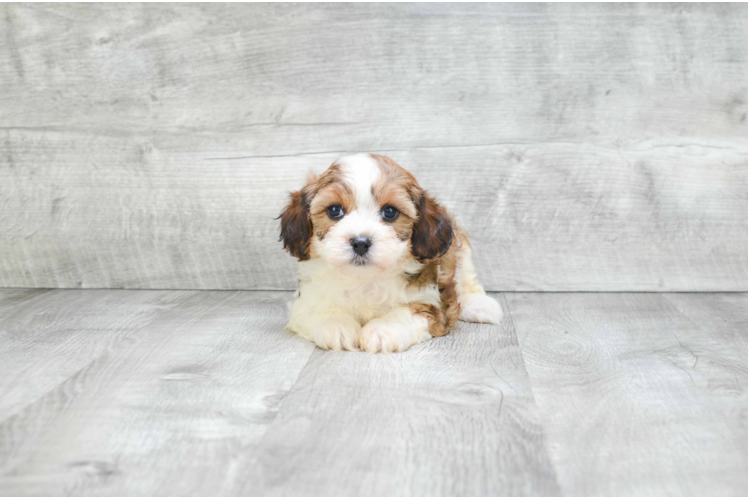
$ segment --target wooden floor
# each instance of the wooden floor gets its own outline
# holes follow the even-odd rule
[[[4,495],[217,495],[240,494],[323,495],[747,495],[748,486],[748,294],[691,294],[521,293],[496,295],[509,313],[501,326],[459,323],[452,334],[415,347],[398,356],[324,352],[285,331],[287,292],[234,292],[0,289],[0,493]]]

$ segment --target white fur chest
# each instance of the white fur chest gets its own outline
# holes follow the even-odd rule
[[[341,310],[351,314],[363,325],[372,319],[382,316],[394,308],[413,302],[439,304],[439,294],[435,286],[420,288],[409,287],[404,275],[405,270],[416,271],[421,267],[415,262],[406,262],[401,268],[385,273],[374,274],[363,272],[358,275],[346,275],[316,259],[300,263],[299,276],[299,292],[308,306],[320,310],[325,310],[329,314],[334,314],[335,310]]]

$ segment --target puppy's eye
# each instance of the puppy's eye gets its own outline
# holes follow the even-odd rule
[[[343,217],[344,213],[342,206],[338,205],[334,205],[327,208],[327,215],[328,215],[330,219],[337,220],[341,219]]]
[[[395,207],[391,206],[385,206],[382,211],[382,218],[387,222],[391,222],[395,221],[398,217],[400,213]]]

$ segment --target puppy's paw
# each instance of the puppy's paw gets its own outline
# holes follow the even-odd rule
[[[460,299],[461,307],[460,320],[468,322],[481,323],[498,324],[501,322],[503,315],[502,307],[496,300],[484,294],[474,293],[463,295]]]
[[[374,319],[364,326],[359,337],[359,342],[361,349],[369,353],[375,353],[379,352],[386,353],[398,352],[403,350],[411,345],[407,342],[408,332],[404,330],[404,326],[396,323],[390,323]]]
[[[359,347],[358,342],[358,337],[361,330],[360,324],[352,319],[341,319],[331,320],[315,328],[313,332],[313,340],[317,346],[323,349],[338,351],[342,349],[350,351],[357,351]]]
[[[424,325],[419,324],[405,324],[397,322],[392,322],[381,319],[373,319],[362,328],[359,337],[359,344],[361,349],[369,353],[386,353],[401,352],[407,349],[414,344],[424,341],[431,337],[427,330],[428,326],[427,321],[423,319]]]

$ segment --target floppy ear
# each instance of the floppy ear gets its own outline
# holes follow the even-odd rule
[[[453,237],[453,227],[452,222],[445,210],[426,192],[422,191],[416,203],[418,214],[418,219],[413,228],[411,240],[412,254],[420,261],[440,257],[446,253],[450,247]]]
[[[280,216],[281,222],[281,229],[279,241],[283,241],[284,249],[300,261],[304,261],[309,259],[309,246],[313,228],[309,211],[310,195],[307,188],[290,193],[290,200]]]

